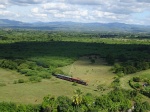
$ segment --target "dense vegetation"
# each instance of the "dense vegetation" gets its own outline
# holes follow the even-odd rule
[[[92,94],[88,93],[86,95],[82,95],[82,91],[81,90],[77,90],[76,89],[75,94],[72,99],[69,98],[65,96],[60,96],[57,98],[54,97],[50,95],[44,97],[43,100],[42,104],[38,105],[26,105],[20,104],[18,105],[14,103],[8,103],[4,102],[0,103],[0,111],[7,112],[7,111],[12,112],[23,112],[21,111],[28,112],[70,112],[111,112],[126,111],[131,110],[134,112],[148,112],[146,111],[150,110],[150,104],[149,106],[148,102],[142,102],[137,92],[135,91],[116,90],[112,91],[106,95],[101,96],[97,97],[94,97]]]
[[[137,90],[135,91],[128,91],[120,89],[119,84],[120,80],[119,78],[127,74],[131,74],[137,72],[148,69],[150,68],[150,42],[148,33],[143,36],[142,34],[125,34],[118,33],[115,34],[107,33],[77,32],[61,32],[45,31],[23,30],[16,30],[7,29],[3,30],[0,30],[0,47],[1,51],[0,56],[0,66],[1,68],[14,70],[29,77],[28,81],[35,82],[39,82],[43,79],[47,79],[51,78],[51,73],[62,73],[62,71],[58,68],[72,63],[80,57],[82,56],[95,54],[102,58],[106,61],[108,65],[112,65],[112,72],[116,73],[119,77],[115,78],[112,84],[113,88],[115,88],[115,91],[112,91],[106,95],[100,96],[94,96],[91,94],[82,95],[82,93],[80,90],[76,91],[75,96],[71,99],[65,96],[61,96],[57,98],[49,96],[44,97],[42,104],[34,106],[35,105],[18,105],[20,104],[1,102],[0,105],[0,109],[5,112],[5,111],[18,112],[22,111],[33,112],[52,112],[56,111],[61,112],[71,112],[75,111],[79,112],[104,111],[110,111],[114,112],[119,111],[126,111],[134,106],[133,112],[145,112],[150,109],[148,102],[143,102],[139,96],[138,91],[144,95],[149,96],[149,83],[150,79],[141,79],[137,81],[138,78],[136,77],[130,80],[130,85]],[[14,83],[25,83],[26,81],[22,79],[14,80]],[[147,84],[146,87],[141,87],[141,84]],[[95,63],[95,59],[91,59],[91,63]],[[98,90],[104,89],[99,85]],[[146,38],[147,39],[139,40],[142,38]]]
[[[141,93],[144,94],[144,95],[149,97],[150,99],[150,80],[148,78],[136,77],[132,77],[134,78],[129,81],[130,86],[137,90]]]

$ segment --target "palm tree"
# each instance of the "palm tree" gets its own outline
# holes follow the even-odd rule
[[[74,92],[75,94],[73,97],[73,103],[77,106],[81,104],[82,102],[82,95],[81,97],[82,91],[79,89],[78,89]]]

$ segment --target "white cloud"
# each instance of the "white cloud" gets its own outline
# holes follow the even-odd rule
[[[18,18],[19,20],[28,21],[57,21],[62,21],[60,20],[67,21],[74,21],[81,22],[79,21],[86,22],[118,22],[133,23],[150,24],[149,22],[149,18],[145,16],[141,17],[143,15],[144,15],[145,11],[150,14],[150,0],[100,0],[0,0],[0,18],[2,18],[2,15],[9,19],[11,17],[6,15],[12,15],[11,19],[12,18],[16,19],[18,13]],[[14,7],[16,7],[17,6],[22,8],[20,10]],[[135,17],[132,15],[136,14],[136,16]]]
[[[45,3],[47,4],[43,4],[42,7],[43,9],[48,10],[62,10],[60,11],[68,10],[72,10],[72,7],[74,9],[71,5],[63,3]]]
[[[7,7],[4,5],[0,4],[0,9],[5,9]]]
[[[39,8],[36,7],[36,8],[31,9],[31,12],[36,13],[40,12],[39,11]]]
[[[11,4],[22,5],[26,5],[39,4],[44,3],[48,0],[8,0]]]

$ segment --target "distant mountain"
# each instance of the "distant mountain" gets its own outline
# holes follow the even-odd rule
[[[26,23],[18,21],[5,19],[0,19],[0,26],[18,26],[31,25],[28,23]]]
[[[150,26],[138,25],[129,24],[121,23],[86,23],[70,22],[71,21],[65,22],[40,22],[30,23],[26,23],[18,21],[11,20],[5,19],[0,19],[0,27],[5,27],[16,28],[31,29],[46,30],[63,31],[93,31],[98,32],[102,31],[117,32],[150,32]]]

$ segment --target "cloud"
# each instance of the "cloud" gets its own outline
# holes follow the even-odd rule
[[[0,10],[0,17],[3,18],[8,18],[12,19],[20,16],[19,14],[8,11],[2,10]]]
[[[5,9],[7,7],[4,5],[0,4],[0,9]]]
[[[40,19],[45,19],[49,16],[45,13],[43,13],[43,10],[42,10],[37,7],[31,9],[31,14],[29,16],[34,18],[37,19],[35,18]]]
[[[150,3],[150,0],[137,0],[137,2],[143,2]]]
[[[48,0],[9,0],[10,3],[18,5],[18,4],[22,5],[26,5],[39,4],[44,3]]]
[[[105,1],[99,0],[66,0],[67,3],[73,4],[86,5],[99,5],[103,2]]]
[[[90,22],[116,22],[135,23],[133,22],[138,23],[145,24],[149,22],[149,18],[143,15],[146,10],[148,14],[149,13],[150,7],[150,0],[99,0],[0,0],[0,18],[5,17],[12,18],[17,19],[24,21],[61,21]],[[20,15],[19,16],[18,18],[16,14]],[[135,15],[136,13],[136,16],[132,16]]]
[[[34,13],[38,13],[39,12],[39,8],[36,7],[36,8],[31,9],[31,12]]]
[[[71,6],[67,4],[63,3],[45,3],[47,4],[43,4],[42,7],[43,8],[46,10],[70,10],[71,8]]]

